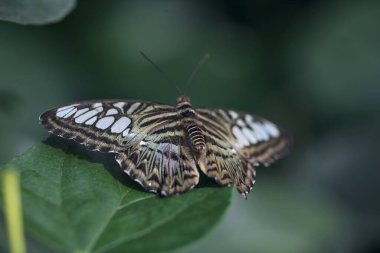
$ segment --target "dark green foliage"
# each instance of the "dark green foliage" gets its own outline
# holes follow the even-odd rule
[[[4,21],[0,21],[0,165],[46,137],[47,133],[38,123],[38,116],[51,107],[80,100],[117,98],[138,99],[173,104],[179,94],[174,85],[167,81],[138,53],[141,49],[160,66],[181,89],[199,59],[207,52],[212,56],[196,76],[187,93],[196,107],[228,108],[255,113],[269,118],[289,131],[295,139],[295,149],[289,157],[268,168],[258,168],[256,184],[247,201],[234,192],[231,207],[223,219],[210,236],[177,251],[181,253],[215,252],[377,252],[380,247],[380,203],[378,199],[380,171],[380,158],[378,154],[380,121],[380,28],[380,1],[323,1],[319,0],[297,1],[173,1],[125,0],[107,1],[79,0],[74,11],[57,24],[45,26],[23,26]],[[114,162],[105,166],[118,180],[123,179],[123,184],[137,188],[122,173]],[[7,252],[5,230],[0,216],[0,252]],[[40,241],[31,240],[30,235],[27,242],[29,252],[49,252],[40,248]],[[0,5],[12,2],[0,0]]]
[[[74,8],[76,1],[74,0],[8,0],[0,0],[0,20],[4,20],[13,22],[21,24],[46,24],[55,22],[59,21],[63,18]]]
[[[169,198],[160,198],[153,194],[146,192],[128,179],[128,176],[118,173],[117,163],[106,162],[106,170],[103,164],[90,161],[82,155],[73,154],[56,147],[46,144],[37,144],[24,154],[14,159],[6,165],[16,168],[20,171],[20,176],[22,188],[22,200],[24,216],[27,233],[48,246],[61,252],[120,252],[124,250],[131,252],[154,252],[166,251],[184,245],[201,237],[217,223],[229,204],[231,192],[231,188],[197,188],[186,194]]]

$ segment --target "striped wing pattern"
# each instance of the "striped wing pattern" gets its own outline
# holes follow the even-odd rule
[[[290,137],[270,122],[260,117],[230,110],[212,109],[193,109],[188,98],[179,96],[176,107],[168,105],[140,101],[124,100],[114,100],[88,101],[61,106],[50,110],[40,116],[40,122],[49,132],[67,139],[72,139],[81,144],[85,145],[87,149],[97,151],[115,153],[116,160],[124,171],[147,190],[165,196],[184,193],[199,183],[199,167],[204,174],[214,179],[221,185],[235,184],[239,192],[245,196],[250,192],[255,181],[255,171],[254,166],[261,164],[267,165],[280,158],[289,151],[291,143]]]
[[[271,122],[261,117],[232,110],[214,109],[198,109],[199,119],[204,127],[205,131],[207,149],[206,153],[205,164],[201,167],[203,172],[208,176],[213,178],[221,185],[235,184],[239,192],[244,196],[250,192],[255,182],[256,173],[254,167],[262,164],[266,166],[283,157],[290,151],[292,144],[292,140],[286,132],[281,130]]]
[[[177,128],[176,112],[174,106],[156,104],[138,101],[126,101],[111,100],[107,101],[93,101],[77,103],[63,106],[49,110],[40,116],[40,122],[47,130],[54,134],[67,139],[72,139],[81,144],[85,145],[88,150],[116,153],[116,160],[124,171],[147,190],[165,195],[171,195],[175,193],[182,193],[194,187],[199,182],[199,174],[189,148],[185,145],[184,132]],[[166,131],[171,128],[173,132]]]

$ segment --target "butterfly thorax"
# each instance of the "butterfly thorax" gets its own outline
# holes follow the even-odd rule
[[[184,96],[177,97],[177,105],[176,107],[178,115],[181,119],[181,123],[186,131],[189,141],[191,148],[199,153],[203,152],[205,148],[205,139],[202,133],[201,129],[196,120],[196,112],[192,106],[189,98]]]

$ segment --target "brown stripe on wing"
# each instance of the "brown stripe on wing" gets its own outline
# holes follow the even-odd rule
[[[88,127],[73,123],[72,121],[59,119],[54,116],[50,117],[41,117],[40,123],[50,132],[63,138],[68,139],[72,139],[81,144],[85,145],[87,149],[91,150],[95,150],[103,152],[119,152],[125,149],[121,138],[115,138],[115,135],[109,134],[107,132],[103,132],[100,136],[99,131],[95,131]]]
[[[255,145],[248,146],[242,149],[243,154],[247,157],[248,161],[254,164],[259,163],[267,166],[277,160],[282,158],[288,154],[291,150],[293,145],[293,140],[290,135],[285,132],[281,132],[281,134],[278,138],[274,138],[267,141],[261,142]]]
[[[197,169],[196,164],[189,147],[185,146],[186,142],[183,138],[184,133],[177,130],[177,134],[172,134],[171,132],[149,135],[138,145],[132,147],[126,151],[118,154],[116,158],[122,169],[132,178],[147,190],[165,196],[170,196],[176,194],[182,194],[193,188],[199,181],[199,173]]]
[[[218,145],[214,145],[208,137],[206,137],[207,148],[206,154],[205,163],[200,166],[202,170],[207,176],[215,179],[218,184],[225,186],[231,183],[234,183],[239,193],[245,196],[250,192],[252,188],[255,181],[255,173],[253,165],[248,163],[244,160],[239,158],[238,154],[234,153],[232,149],[222,147]]]

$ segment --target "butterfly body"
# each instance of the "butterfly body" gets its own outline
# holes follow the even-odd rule
[[[205,139],[202,133],[202,131],[196,120],[197,116],[197,112],[192,106],[189,98],[184,96],[180,96],[177,100],[177,105],[176,107],[181,124],[186,131],[187,136],[191,146],[194,152],[199,153],[198,155],[204,153],[205,147]]]
[[[147,190],[166,196],[183,193],[193,188],[199,181],[199,173],[198,168],[206,175],[214,179],[222,186],[235,184],[239,192],[245,196],[250,192],[255,181],[255,166],[262,164],[266,165],[283,156],[289,151],[292,142],[289,136],[272,123],[258,116],[230,110],[216,109],[194,109],[188,97],[180,96],[177,100],[176,106],[167,105],[141,101],[125,100],[105,100],[80,102],[51,109],[40,116],[40,123],[50,132],[61,137],[74,140],[86,146],[90,150],[115,153],[115,159],[127,174]]]

